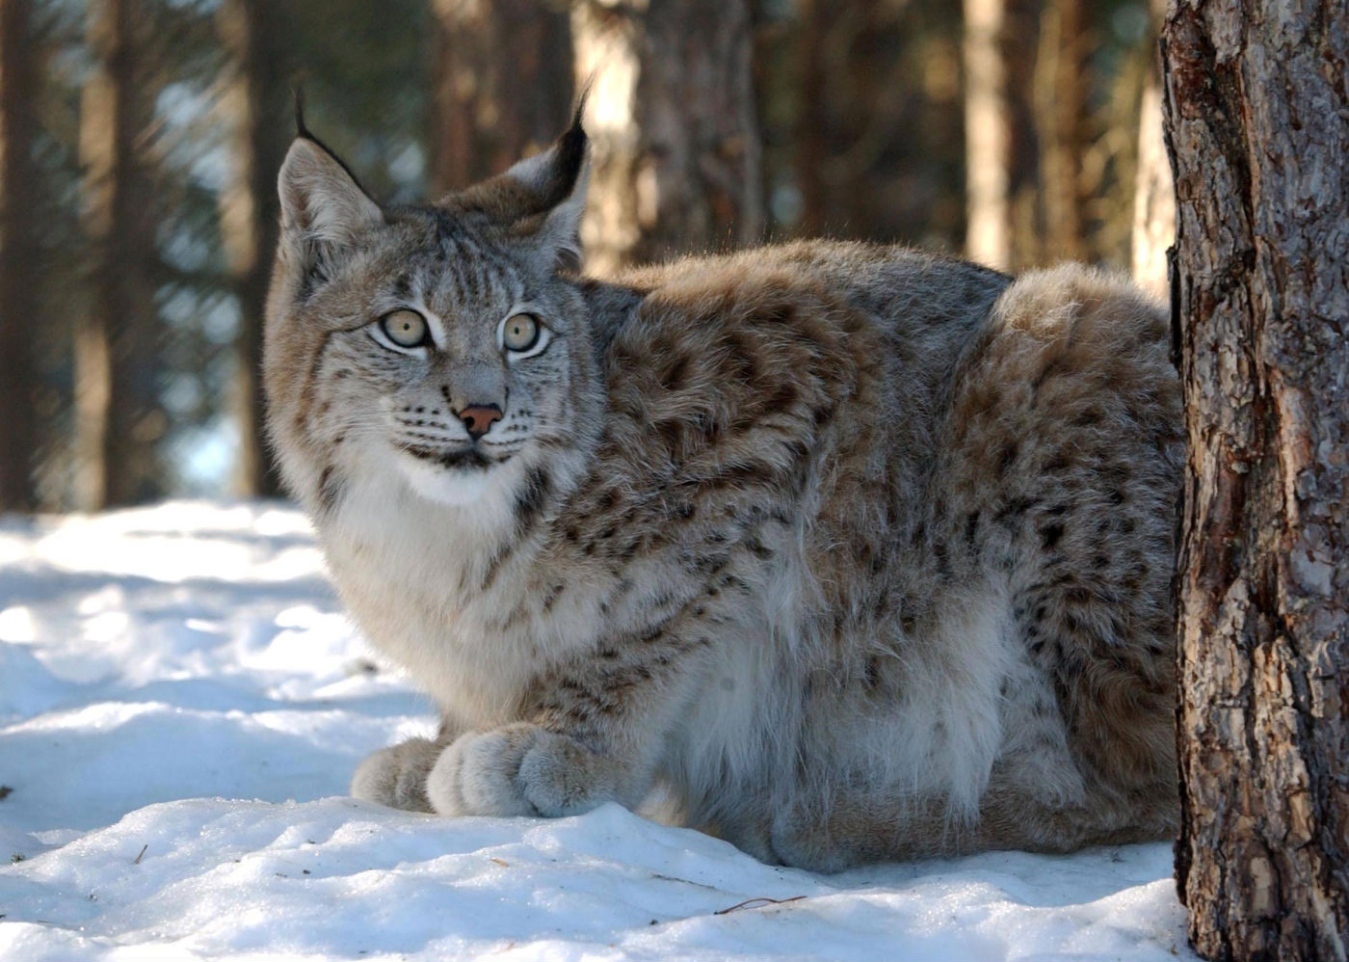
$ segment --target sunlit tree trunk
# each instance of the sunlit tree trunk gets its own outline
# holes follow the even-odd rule
[[[1001,270],[1014,270],[1040,262],[1042,224],[1039,143],[1036,114],[1031,96],[1034,85],[1040,9],[1039,0],[964,0],[963,56],[965,83],[966,186],[967,218],[966,257]]]
[[[1006,70],[1001,43],[1005,10],[1004,0],[964,0],[964,39],[967,226],[965,252],[970,259],[1001,270],[1011,267],[1009,189],[1009,165],[1011,150]]]
[[[230,130],[232,170],[220,194],[221,232],[230,280],[239,305],[240,321],[236,345],[238,366],[232,402],[240,440],[232,488],[239,496],[273,496],[279,493],[278,479],[264,440],[264,414],[260,375],[263,317],[278,219],[275,182],[292,133],[284,59],[286,47],[272,0],[225,0],[217,11],[218,33],[230,60],[220,103]]]
[[[594,76],[587,126],[592,138],[591,194],[582,230],[589,268],[602,274],[633,261],[662,260],[681,252],[722,249],[759,241],[764,228],[759,139],[751,74],[752,42],[748,0],[577,0],[572,17],[576,77],[581,83]]]
[[[1211,959],[1345,960],[1349,930],[1349,382],[1349,89],[1349,26],[1342,0],[1221,2],[1173,0],[1163,31],[1165,112],[1178,201],[1176,312],[1186,394],[1189,457],[1180,566],[1182,834],[1177,849],[1178,884],[1190,916],[1190,938],[1200,954]]]
[[[1150,63],[1141,101],[1137,176],[1132,237],[1132,271],[1135,281],[1155,295],[1162,297],[1168,296],[1167,252],[1175,238],[1175,197],[1171,171],[1163,140],[1160,64],[1154,47],[1151,51]],[[1165,10],[1165,0],[1150,0],[1153,36],[1160,26]]]
[[[138,84],[134,31],[147,25],[138,18],[135,0],[94,0],[88,4],[88,40],[94,66],[81,101],[80,155],[84,171],[84,227],[90,251],[91,284],[89,306],[76,331],[78,505],[86,511],[144,500],[158,492],[162,482],[155,449],[166,422],[154,402],[155,316],[147,269],[154,255],[154,218],[143,150],[148,123],[148,97]]]
[[[36,281],[41,262],[38,240],[37,174],[32,156],[35,133],[38,74],[31,34],[33,6],[31,0],[0,0],[0,413],[0,511],[35,509],[37,497],[33,478],[39,435],[35,393],[35,341],[42,336]]]
[[[433,191],[461,188],[505,169],[517,160],[548,145],[566,126],[572,95],[571,26],[562,0],[432,0],[434,47],[430,172]]]

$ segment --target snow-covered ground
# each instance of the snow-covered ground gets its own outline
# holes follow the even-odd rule
[[[305,520],[283,505],[172,504],[93,517],[0,520],[0,929],[0,960],[280,959],[1096,959],[1189,960],[1167,844],[1092,850],[1068,858],[996,853],[953,861],[884,866],[829,877],[765,866],[718,840],[645,821],[616,806],[566,820],[446,819],[388,811],[343,796],[357,759],[381,745],[435,728],[432,708],[401,676],[381,667],[339,610]]]

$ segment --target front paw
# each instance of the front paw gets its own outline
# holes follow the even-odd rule
[[[353,797],[408,811],[421,812],[433,812],[426,790],[428,774],[436,763],[444,746],[423,738],[414,738],[371,754],[358,767],[353,777],[350,792]]]
[[[426,782],[426,792],[434,811],[447,815],[542,816],[554,817],[581,813],[616,798],[613,764],[573,739],[524,722],[489,730],[464,734],[440,755]]]

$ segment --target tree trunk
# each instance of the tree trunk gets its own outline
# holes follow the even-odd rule
[[[279,480],[265,443],[263,398],[260,375],[263,318],[279,215],[275,183],[291,137],[290,105],[286,93],[285,45],[272,0],[225,0],[217,12],[218,32],[231,61],[221,99],[232,142],[230,176],[220,194],[221,230],[229,276],[240,310],[240,325],[235,347],[238,363],[233,406],[240,442],[233,480],[234,494],[246,497],[279,495]]]
[[[1219,2],[1173,0],[1163,31],[1164,103],[1178,205],[1176,316],[1186,393],[1189,458],[1179,576],[1182,702],[1179,713],[1184,824],[1177,850],[1178,886],[1190,913],[1190,938],[1200,954],[1211,959],[1345,959],[1349,917],[1349,403],[1345,379],[1349,364],[1349,29],[1342,0]]]
[[[1088,43],[1083,0],[1047,0],[1044,6],[1035,84],[1035,101],[1041,149],[1040,168],[1044,210],[1044,237],[1046,260],[1082,260],[1087,257],[1081,163],[1087,144],[1087,96],[1089,88],[1085,59]]]
[[[758,242],[764,227],[759,144],[751,71],[752,40],[748,0],[579,0],[572,9],[576,77],[581,84],[594,77],[587,127],[592,139],[590,200],[582,229],[588,269],[603,274],[628,263],[665,259],[679,253],[723,248]]]
[[[42,255],[37,240],[40,213],[37,206],[38,180],[32,153],[37,124],[35,110],[38,92],[38,72],[31,31],[33,7],[31,0],[0,0],[0,412],[0,511],[32,511],[38,503],[33,477],[39,438],[36,398],[35,351],[30,347],[41,330],[36,283]]]
[[[1011,125],[1006,101],[1007,73],[1000,41],[1004,27],[1004,0],[964,0],[963,56],[965,71],[966,189],[967,203],[966,256],[977,262],[1003,271],[1011,267],[1010,239],[1009,176]]]
[[[1033,89],[1040,16],[1040,0],[964,0],[963,58],[965,73],[966,195],[967,208],[966,257],[1000,270],[1015,270],[1040,262],[1042,225],[1038,117],[1029,93]]]
[[[547,146],[566,126],[572,97],[570,24],[563,4],[546,0],[433,0],[434,55],[431,130],[431,182],[436,192],[462,188],[503,170],[522,157]]]
[[[816,237],[824,230],[828,203],[824,180],[824,172],[829,152],[826,102],[827,74],[825,51],[829,12],[838,8],[827,0],[799,0],[797,8],[801,22],[800,43],[796,53],[800,75],[800,102],[793,138],[796,144],[796,161],[797,181],[800,193],[800,217],[796,226],[801,236]]]
[[[155,253],[152,193],[145,169],[142,142],[148,127],[150,96],[137,82],[134,29],[141,25],[134,0],[97,0],[88,4],[88,39],[94,66],[81,101],[80,155],[85,170],[84,227],[90,247],[91,295],[88,313],[79,321],[76,331],[78,504],[85,511],[146,500],[163,488],[155,447],[165,428],[165,417],[155,404],[155,313],[147,269]]]
[[[1009,129],[1008,183],[1009,211],[1009,268],[1016,272],[1045,262],[1045,239],[1041,158],[1042,137],[1033,96],[1040,45],[1041,0],[1005,0],[1003,35],[1000,47],[1006,73],[1005,104]]]
[[[1135,282],[1156,296],[1166,298],[1170,292],[1167,270],[1167,252],[1175,238],[1176,221],[1174,185],[1163,138],[1160,62],[1154,50],[1146,77],[1140,108],[1137,175],[1132,236],[1132,272]],[[1150,7],[1153,36],[1160,26],[1165,12],[1166,0],[1151,0]]]

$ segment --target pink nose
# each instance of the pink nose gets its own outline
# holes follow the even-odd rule
[[[503,417],[503,413],[499,406],[493,405],[476,405],[463,408],[457,414],[471,436],[475,440],[486,434],[492,425]]]

